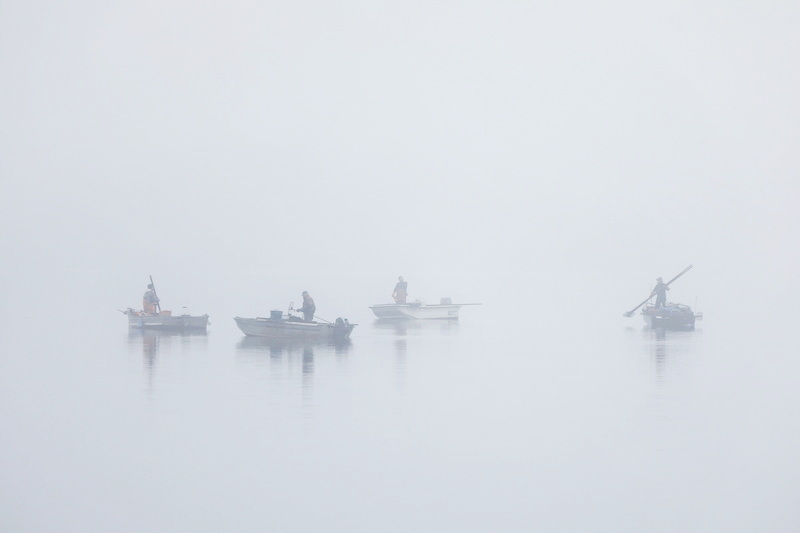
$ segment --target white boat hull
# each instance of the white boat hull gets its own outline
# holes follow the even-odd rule
[[[247,335],[261,337],[289,339],[293,338],[302,339],[326,339],[331,338],[348,339],[355,325],[338,319],[336,324],[298,321],[285,319],[257,318],[250,318],[234,317],[235,321],[240,330]]]
[[[458,319],[459,311],[463,304],[437,304],[429,305],[422,303],[412,303],[408,304],[380,304],[369,307],[378,319]]]
[[[164,329],[171,330],[194,329],[200,329],[205,330],[209,322],[209,315],[198,316],[186,315],[171,316],[135,314],[128,314],[129,327],[139,329]]]

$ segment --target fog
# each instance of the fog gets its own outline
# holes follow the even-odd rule
[[[410,297],[484,303],[464,311],[457,342],[511,350],[523,344],[508,323],[548,345],[560,342],[553,332],[588,309],[607,332],[631,326],[619,316],[647,297],[657,275],[668,279],[691,263],[695,268],[674,285],[670,297],[706,312],[704,327],[721,351],[743,358],[770,347],[784,355],[799,347],[793,331],[799,314],[792,300],[798,292],[798,187],[800,124],[800,6],[791,2],[672,2],[667,4],[566,2],[215,2],[150,1],[101,3],[0,2],[0,207],[2,358],[7,371],[30,338],[51,346],[35,326],[55,320],[85,341],[93,329],[124,336],[124,321],[116,310],[139,306],[150,274],[166,307],[211,315],[213,336],[237,339],[233,316],[261,316],[311,292],[323,317],[347,316],[365,325],[373,320],[367,306],[387,302],[398,274],[408,279]],[[3,521],[32,531],[22,514],[1,503]],[[793,530],[799,522],[765,506],[779,531]],[[783,493],[798,494],[796,459],[786,465],[794,480],[782,481]],[[352,345],[376,346],[378,341],[364,327],[355,331]],[[798,443],[798,424],[791,418],[782,438]],[[782,413],[800,407],[800,396],[786,393]],[[735,396],[737,384],[714,384],[714,391]],[[502,525],[516,530],[511,499]],[[706,532],[732,524],[706,517]],[[24,380],[3,395],[19,402]],[[616,349],[595,339],[598,358]],[[22,446],[10,431],[0,448]],[[799,369],[781,355],[785,376]],[[568,512],[570,506],[553,495],[553,507]],[[6,495],[17,480],[3,474]],[[543,362],[557,378],[566,369]],[[691,354],[705,353],[699,341],[691,343]],[[457,479],[439,482],[459,493]],[[8,409],[0,421],[21,421]],[[354,444],[341,436],[337,451]],[[782,446],[774,460],[789,459]],[[617,494],[635,492],[636,481]]]
[[[196,5],[172,2],[135,2],[110,6],[6,4],[1,38],[5,90],[2,107],[3,241],[13,273],[67,272],[63,284],[109,275],[117,282],[153,273],[196,284],[225,285],[230,277],[271,278],[295,271],[297,290],[322,273],[346,273],[350,285],[365,277],[499,277],[500,273],[624,268],[627,275],[650,278],[695,262],[717,276],[730,269],[796,286],[791,266],[796,264],[796,182],[798,129],[796,7],[786,3],[700,7],[688,2],[666,6],[499,3],[495,5],[318,3]]]

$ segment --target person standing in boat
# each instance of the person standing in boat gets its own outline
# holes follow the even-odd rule
[[[399,275],[398,281],[396,285],[392,294],[393,298],[397,304],[405,304],[407,297],[407,282],[405,282],[403,277]]]
[[[157,314],[157,307],[160,301],[155,292],[154,287],[151,283],[147,285],[148,290],[144,293],[143,298],[143,310],[146,314],[150,315]]]
[[[302,292],[303,301],[303,305],[298,311],[303,313],[305,322],[309,322],[313,321],[314,316],[316,308],[313,298],[312,299],[307,291]]]
[[[656,302],[655,304],[656,308],[662,308],[666,303],[666,291],[670,290],[667,284],[664,283],[662,278],[658,276],[656,285],[651,294],[656,296]]]

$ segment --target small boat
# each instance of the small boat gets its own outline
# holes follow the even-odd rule
[[[453,304],[450,298],[442,298],[439,304],[428,304],[423,300],[417,300],[411,303],[399,304],[377,304],[369,307],[378,319],[458,319],[459,312],[461,307],[467,305],[481,305],[479,304]]]
[[[161,309],[152,276],[149,277],[150,282],[148,289],[143,298],[143,310],[138,311],[131,308],[121,312],[128,316],[129,328],[171,330],[205,330],[209,323],[209,315],[194,316],[190,315],[186,307],[183,306],[181,315],[173,315],[172,311]]]
[[[648,327],[664,329],[694,329],[696,320],[702,320],[702,313],[696,313],[687,305],[665,302],[660,306],[650,303],[653,297],[657,295],[659,286],[661,289],[661,298],[665,299],[665,294],[671,284],[691,269],[694,265],[690,265],[669,281],[664,284],[661,278],[656,279],[659,284],[651,292],[648,298],[629,311],[622,314],[629,319],[638,309],[642,308],[641,314]],[[658,297],[655,303],[659,303]]]
[[[695,320],[702,320],[703,313],[696,313],[687,305],[667,302],[664,306],[659,308],[654,305],[646,305],[642,310],[641,314],[646,324],[650,327],[655,329],[659,328],[676,330],[685,329],[695,329]]]
[[[282,310],[272,310],[269,318],[260,317],[252,318],[234,317],[235,321],[240,330],[247,335],[261,337],[290,339],[294,338],[311,339],[348,339],[356,325],[351,323],[347,319],[337,318],[334,323],[313,321],[307,322],[299,318],[292,316],[283,317]]]
[[[128,316],[128,320],[129,328],[148,329],[179,330],[205,330],[209,323],[209,314],[197,316],[188,314],[173,315],[171,311],[166,310],[153,314],[149,314],[129,308],[122,313]]]

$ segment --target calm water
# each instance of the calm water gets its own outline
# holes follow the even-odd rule
[[[0,529],[11,532],[164,531],[797,531],[800,526],[800,478],[796,333],[787,325],[765,321],[745,327],[718,310],[694,331],[660,333],[643,329],[639,318],[623,320],[619,313],[600,313],[566,304],[557,314],[532,311],[524,317],[487,305],[463,309],[460,322],[380,324],[365,309],[350,318],[360,323],[348,344],[281,344],[243,337],[229,316],[214,316],[206,336],[128,332],[124,317],[113,311],[91,318],[71,313],[45,331],[27,315],[5,325],[0,362],[1,492]]]

